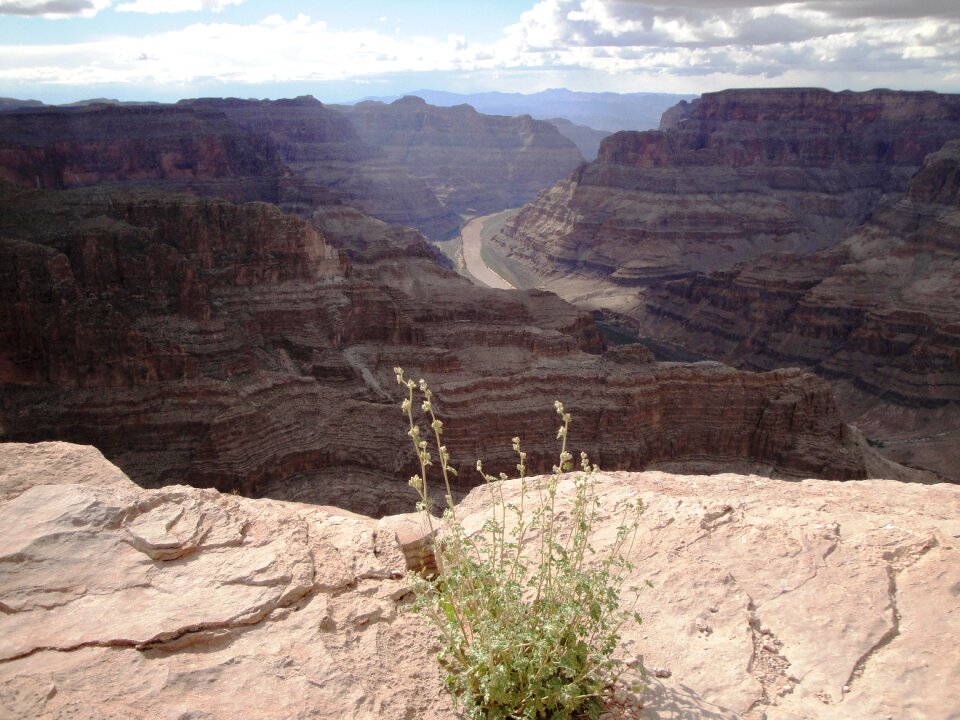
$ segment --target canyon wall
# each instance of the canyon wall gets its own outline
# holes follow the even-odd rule
[[[286,209],[307,215],[317,206],[343,202],[389,222],[413,226],[434,237],[449,235],[459,227],[459,218],[443,206],[429,188],[388,158],[382,150],[363,143],[343,114],[308,96],[289,100],[265,101],[230,99],[183,100],[176,104],[113,105],[95,104],[79,107],[49,107],[0,113],[0,178],[28,187],[61,188],[100,184],[151,184],[237,201],[260,200],[282,204]]]
[[[0,465],[0,713],[12,718],[113,717],[149,720],[166,717],[363,720],[454,717],[436,658],[435,630],[410,607],[412,596],[397,532],[423,527],[421,516],[387,517],[378,521],[334,508],[246,498],[183,486],[147,490],[137,487],[93,448],[61,443],[1,443]],[[731,474],[712,477],[649,473],[600,473],[597,511],[590,543],[601,555],[614,539],[624,503],[643,501],[639,535],[627,552],[633,568],[619,600],[644,619],[623,624],[616,657],[646,664],[647,677],[631,669],[624,679],[647,688],[621,692],[641,720],[676,717],[722,720],[872,720],[889,717],[948,718],[960,714],[953,681],[960,673],[956,597],[959,584],[960,489],[876,480],[836,483],[808,479],[796,483]],[[490,517],[487,489],[478,489],[458,506],[458,515],[470,532]],[[559,483],[556,502],[562,527],[574,495],[572,481]],[[519,486],[515,481],[502,486],[506,502],[519,502]]]
[[[707,94],[669,115],[662,131],[616,133],[603,141],[597,160],[543,193],[494,239],[492,248],[565,295],[616,293],[617,286],[642,284],[691,272],[726,269],[764,251],[785,251],[807,253],[834,245],[869,216],[884,195],[902,192],[925,156],[960,134],[960,95],[882,91],[834,93],[815,89],[781,89],[773,90],[732,90]]]
[[[364,102],[342,108],[365,143],[382,148],[388,156],[415,177],[423,179],[447,208],[459,214],[485,214],[520,205],[533,199],[539,191],[563,178],[584,161],[576,146],[549,123],[529,116],[509,117],[480,114],[467,104],[447,108],[430,105],[417,97],[405,97],[392,103]]]
[[[409,506],[411,492],[403,480],[414,471],[392,367],[399,365],[433,384],[465,490],[476,482],[470,469],[479,455],[496,471],[512,469],[508,438],[521,432],[534,469],[549,468],[555,461],[553,399],[565,400],[576,418],[572,441],[609,469],[641,468],[664,462],[710,470],[741,466],[766,472],[845,479],[868,474],[866,453],[840,421],[827,383],[800,372],[742,373],[716,365],[656,364],[640,347],[604,353],[604,342],[590,317],[546,291],[497,291],[479,288],[437,264],[431,247],[415,232],[381,223],[343,206],[316,212],[311,224],[262,202],[243,205],[149,190],[94,187],[58,192],[26,190],[6,185],[0,211],[0,426],[5,440],[65,439],[95,445],[145,487],[181,482],[337,505],[377,515]]]
[[[329,205],[333,201],[341,202],[387,222],[414,227],[430,237],[447,237],[459,227],[459,217],[438,198],[431,187],[400,164],[383,148],[361,138],[341,109],[328,106],[309,96],[289,100],[257,101],[230,99],[207,99],[182,101],[178,104],[217,109],[245,130],[267,137],[274,144],[288,171],[289,178],[281,183],[281,205],[286,209],[308,214],[316,205]]]
[[[895,458],[931,467],[959,481],[960,441],[960,140],[929,156],[899,201],[880,207],[869,221],[834,248],[807,256],[783,254],[762,255],[731,270],[665,282],[645,289],[630,312],[639,331],[736,365],[763,370],[787,365],[811,367],[837,384],[846,416],[872,436],[882,440]]]
[[[847,93],[807,90],[715,92],[665,115],[662,132],[620,134],[605,141],[597,162],[545,192],[495,238],[495,249],[521,267],[526,276],[584,307],[606,308],[639,336],[740,367],[765,370],[790,366],[811,367],[834,384],[844,419],[855,423],[891,458],[920,466],[959,482],[960,394],[960,298],[955,290],[960,270],[956,189],[958,145],[948,139],[960,136],[960,96],[882,91]]]
[[[375,102],[335,109],[308,96],[272,101],[211,98],[180,101],[176,104],[92,104],[79,107],[25,107],[0,112],[0,179],[35,188],[66,188],[102,184],[148,184],[237,201],[261,200],[276,203],[290,211],[309,216],[315,207],[342,202],[386,222],[414,227],[432,238],[449,238],[461,225],[460,215],[493,212],[531,200],[539,190],[561,179],[583,161],[577,148],[547,122],[482,115],[468,107],[438,108],[408,99],[386,106]]]
[[[261,200],[278,201],[278,180],[285,172],[277,148],[265,137],[242,130],[216,109],[152,104],[123,106],[98,104],[89,106],[29,108],[0,113],[0,179],[31,188],[66,188],[105,183],[113,184],[136,183],[175,187],[238,201]]]

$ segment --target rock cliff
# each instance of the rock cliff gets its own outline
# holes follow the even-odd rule
[[[369,101],[342,108],[364,142],[382,148],[388,156],[415,177],[422,179],[448,208],[459,214],[485,214],[520,205],[533,199],[539,191],[563,178],[584,161],[576,146],[549,123],[529,116],[507,117],[480,114],[467,104],[446,108],[429,105],[418,97],[405,97],[390,104]]]
[[[645,289],[629,311],[640,331],[739,366],[764,369],[790,365],[811,367],[838,386],[843,414],[883,445],[891,457],[933,469],[958,482],[960,475],[960,322],[960,141],[954,141],[929,156],[899,201],[880,207],[869,221],[834,248],[807,256],[784,254],[763,255],[728,271],[670,281]]]
[[[276,202],[279,196],[278,179],[285,171],[276,148],[267,138],[242,130],[214,108],[194,108],[186,106],[93,104],[88,106],[27,108],[0,113],[0,179],[34,188],[65,188],[98,184],[152,184],[210,194],[236,201],[262,200]]]
[[[585,307],[605,308],[624,314],[640,335],[741,367],[761,369],[799,365],[813,367],[838,389],[841,416],[860,427],[889,457],[930,469],[958,481],[960,414],[958,336],[960,297],[956,293],[958,262],[956,189],[957,145],[942,143],[960,135],[960,96],[898,92],[838,93],[816,90],[750,90],[708,94],[665,115],[661,133],[621,133],[606,140],[597,161],[539,196],[495,240],[496,248],[546,287]]]
[[[711,470],[741,466],[788,475],[815,475],[839,479],[865,477],[870,459],[839,419],[828,384],[798,370],[749,374],[710,364],[655,364],[643,349],[608,351],[591,318],[546,291],[495,291],[477,287],[437,264],[430,246],[415,232],[380,223],[346,207],[318,210],[311,225],[264,202],[242,205],[146,190],[91,188],[55,192],[24,190],[7,185],[0,204],[0,429],[7,440],[64,439],[96,445],[143,486],[183,483],[334,504],[379,515],[408,505],[411,492],[402,480],[412,472],[392,368],[398,364],[429,379],[442,398],[437,406],[448,425],[450,450],[462,466],[463,491],[473,485],[471,466],[480,455],[495,469],[511,468],[509,437],[523,430],[532,468],[548,469],[553,461],[552,401],[561,398],[582,421],[576,431],[578,442],[609,469],[636,469],[663,462]]]
[[[447,237],[459,227],[460,221],[456,213],[445,206],[424,180],[409,171],[385,149],[360,136],[340,108],[329,107],[309,96],[289,100],[261,101],[230,99],[207,99],[180,101],[190,107],[207,108],[222,112],[244,130],[269,138],[288,169],[288,177],[281,184],[281,205],[289,210],[308,213],[318,205],[328,205],[333,201],[342,202],[384,221],[414,227],[431,237]]]
[[[810,252],[832,246],[866,219],[884,195],[902,192],[925,156],[960,134],[960,95],[882,91],[837,93],[811,89],[733,90],[706,94],[669,115],[662,131],[619,132],[603,140],[597,160],[543,193],[515,217],[493,241],[495,249],[566,296],[615,292],[618,285],[639,285],[696,271],[721,270],[765,251]]]
[[[257,718],[437,719],[453,717],[434,658],[433,631],[409,609],[410,595],[396,532],[410,517],[375,520],[332,508],[233,496],[181,486],[146,491],[134,485],[94,449],[53,442],[34,445],[5,443],[0,446],[0,700],[4,718]],[[601,550],[613,540],[620,502],[641,498],[646,508],[630,557],[643,624],[624,626],[619,651],[624,658],[641,657],[651,672],[637,717],[793,720],[871,720],[887,717],[949,718],[960,714],[953,681],[960,672],[956,596],[960,581],[960,492],[956,487],[907,485],[885,480],[784,482],[747,475],[683,476],[652,472],[602,474],[599,513],[592,544]],[[486,491],[475,491],[458,508],[467,527],[478,527],[487,514]],[[560,484],[557,508],[571,501],[569,480]],[[504,494],[515,498],[519,487],[508,482]],[[626,590],[620,600],[632,604],[635,591]]]
[[[363,143],[344,116],[309,96],[290,100],[254,101],[231,99],[186,100],[173,105],[104,105],[26,109],[0,113],[0,178],[28,187],[61,188],[101,184],[150,184],[238,201],[260,200],[282,204],[288,209],[308,215],[316,206],[342,202],[389,222],[413,226],[432,236],[450,235],[459,225],[459,218],[443,206],[427,186],[388,158],[383,150]]]
[[[281,204],[287,210],[308,216],[317,206],[344,203],[384,221],[414,227],[433,239],[449,237],[460,226],[460,213],[487,213],[522,204],[573,170],[582,160],[578,150],[548,122],[482,115],[468,106],[438,108],[406,99],[386,106],[376,102],[335,109],[307,96],[293,99],[263,101],[228,98],[183,100],[176,104],[123,105],[96,103],[79,107],[27,107],[0,112],[0,179],[35,188],[66,188],[103,184],[149,184],[237,201],[259,200]]]

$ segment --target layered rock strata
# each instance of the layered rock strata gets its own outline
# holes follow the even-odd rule
[[[64,188],[103,184],[149,184],[237,201],[260,200],[282,204],[289,210],[308,215],[316,206],[342,202],[387,221],[412,226],[432,236],[450,235],[459,225],[459,217],[444,207],[427,186],[388,158],[381,149],[364,144],[343,115],[309,96],[290,100],[252,101],[233,99],[186,100],[173,105],[104,105],[32,108],[0,113],[0,178],[28,187]]]
[[[615,293],[618,285],[639,285],[696,271],[722,270],[765,251],[810,252],[832,246],[866,218],[885,195],[902,192],[925,156],[960,134],[960,95],[883,91],[835,93],[813,89],[733,90],[707,94],[669,115],[662,131],[616,133],[603,141],[597,160],[543,193],[493,240],[494,248],[566,296]]]
[[[813,367],[838,389],[843,419],[857,424],[889,456],[957,479],[960,420],[957,271],[956,145],[943,143],[960,135],[960,96],[898,92],[838,93],[816,90],[750,90],[708,94],[665,115],[661,132],[620,134],[606,140],[597,161],[541,195],[494,239],[494,250],[522,267],[517,277],[531,278],[581,306],[620,312],[640,336],[742,367],[764,370],[795,365]]]
[[[262,200],[276,202],[279,198],[278,180],[285,172],[276,146],[262,135],[246,132],[213,107],[195,108],[184,105],[118,105],[96,104],[91,106],[26,108],[0,113],[0,179],[33,188],[65,188],[101,184],[153,184],[184,189],[238,201]]]
[[[446,207],[460,214],[485,214],[521,205],[533,199],[539,191],[563,178],[584,161],[576,146],[548,122],[533,119],[528,115],[513,117],[482,115],[467,104],[446,108],[429,105],[418,97],[405,97],[390,104],[369,101],[342,108],[364,142],[383,149],[388,156],[412,175],[424,180]]]
[[[444,205],[427,182],[397,161],[388,150],[359,135],[342,108],[329,107],[309,96],[289,100],[257,101],[233,99],[207,99],[182,101],[177,104],[220,111],[246,131],[268,138],[275,146],[288,171],[288,177],[281,181],[281,203],[285,209],[307,214],[318,205],[329,205],[333,200],[347,204],[383,221],[414,227],[431,237],[446,237],[455,232],[460,223],[457,213]]]
[[[579,151],[548,122],[482,115],[469,107],[437,108],[411,98],[393,104],[365,103],[355,107],[331,108],[309,96],[274,101],[227,99],[184,100],[174,105],[152,104],[135,105],[93,104],[81,107],[20,108],[0,113],[0,179],[35,188],[66,188],[102,184],[150,184],[238,201],[261,200],[280,204],[286,209],[307,216],[317,207],[341,202],[387,222],[411,226],[434,238],[450,237],[460,225],[460,213],[488,213],[530,201],[538,191],[565,176],[582,161]]]
[[[864,225],[836,247],[810,256],[766,254],[728,271],[667,282],[647,288],[628,311],[642,332],[736,365],[765,370],[786,365],[811,367],[840,387],[843,413],[886,446],[893,457],[932,468],[959,482],[960,449],[960,140],[929,156],[899,201],[883,207]]]
[[[87,189],[50,193],[5,187],[0,212],[0,431],[7,440],[65,439],[96,445],[145,487],[181,483],[338,505],[377,514],[409,508],[412,493],[403,480],[414,471],[392,370],[398,364],[428,379],[441,396],[437,406],[447,424],[450,450],[461,465],[462,491],[474,484],[471,468],[479,455],[495,470],[513,468],[509,438],[521,432],[534,469],[547,469],[555,462],[553,400],[562,398],[577,417],[576,444],[609,469],[642,468],[654,463],[689,463],[712,470],[740,465],[785,474],[845,479],[866,476],[868,458],[840,422],[827,384],[797,371],[746,374],[715,365],[653,364],[648,354],[629,349],[603,354],[603,340],[589,316],[544,291],[495,291],[479,288],[437,264],[430,246],[415,232],[385,225],[344,207],[316,213],[312,225],[262,202],[243,205],[150,191]]]
[[[55,443],[28,445],[0,443],[0,662],[0,706],[9,717],[237,718],[449,718],[454,714],[444,693],[431,627],[408,609],[411,596],[395,529],[409,527],[411,518],[371,519],[331,508],[250,499],[182,486],[147,491],[135,486],[93,449]],[[624,625],[617,654],[626,661],[641,657],[649,672],[636,718],[699,717],[756,720],[872,720],[879,717],[954,717],[960,710],[952,681],[960,672],[956,589],[960,582],[960,493],[956,487],[908,485],[880,480],[835,483],[813,480],[791,483],[743,475],[683,476],[652,472],[599,475],[599,506],[590,544],[601,553],[613,542],[624,503],[643,500],[639,534],[628,555],[633,568],[620,602],[643,615],[643,625]],[[487,491],[478,488],[457,509],[468,529],[478,529],[489,513]],[[562,480],[556,500],[561,524],[572,499],[572,482]],[[504,485],[506,501],[518,500],[518,485]]]

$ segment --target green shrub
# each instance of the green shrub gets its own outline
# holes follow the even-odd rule
[[[449,482],[455,472],[442,439],[443,425],[434,413],[431,391],[424,380],[419,380],[420,405],[432,433],[446,492],[442,539],[437,550],[438,577],[417,579],[417,608],[425,612],[440,631],[441,648],[439,656],[454,703],[470,720],[596,718],[602,712],[604,698],[623,666],[614,659],[620,626],[632,616],[639,623],[639,616],[619,607],[619,592],[631,567],[625,557],[636,536],[641,503],[626,506],[613,546],[598,554],[588,540],[600,514],[594,466],[581,452],[581,470],[570,475],[572,457],[566,448],[571,417],[559,402],[554,404],[561,419],[559,460],[551,476],[529,479],[526,475],[526,454],[515,437],[512,446],[518,457],[519,487],[516,496],[504,492],[505,475],[493,478],[476,462],[490,496],[490,515],[478,532],[468,533],[458,518]],[[431,531],[435,528],[426,474],[434,458],[413,414],[418,384],[404,378],[403,369],[395,368],[398,382],[409,392],[402,404],[422,472],[409,479],[419,496],[418,508],[426,513]],[[558,486],[565,477],[573,479],[573,503],[563,514],[557,507]]]

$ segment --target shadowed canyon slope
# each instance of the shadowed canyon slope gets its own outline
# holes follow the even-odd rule
[[[93,448],[58,443],[0,444],[0,712],[7,718],[302,718],[365,720],[454,717],[433,652],[432,628],[408,606],[412,599],[395,530],[414,521],[410,516],[379,521],[335,509],[243,497],[180,486],[144,491],[126,478]],[[708,718],[713,720],[876,720],[877,718],[953,718],[960,714],[954,679],[960,673],[957,538],[960,536],[960,489],[870,480],[839,483],[811,480],[793,483],[727,473],[721,477],[679,476],[659,472],[600,474],[598,517],[590,543],[601,552],[611,544],[623,502],[641,500],[646,508],[629,558],[635,566],[626,586],[640,586],[635,609],[644,619],[623,626],[618,654],[626,660],[641,656],[651,672],[639,719]],[[468,529],[477,528],[488,516],[486,489],[475,491],[457,508]],[[560,482],[556,506],[562,510],[572,504],[572,482]],[[517,499],[517,483],[504,484],[507,501]],[[633,603],[636,588],[624,590],[621,602]]]
[[[808,256],[781,254],[763,255],[729,271],[671,281],[649,287],[628,310],[640,331],[737,365],[764,370],[785,365],[813,367],[838,387],[844,414],[872,437],[882,438],[893,458],[933,468],[957,481],[960,464],[960,141],[955,141],[929,156],[901,199],[876,211],[870,220],[835,248]]]
[[[494,291],[476,287],[436,263],[432,248],[416,232],[386,225],[342,206],[316,211],[312,225],[263,202],[243,205],[154,191],[95,187],[66,191],[31,191],[6,186],[0,208],[0,426],[7,440],[67,439],[95,445],[146,487],[181,482],[351,507],[373,514],[409,507],[411,494],[403,479],[413,473],[392,368],[398,364],[427,377],[438,392],[450,450],[461,465],[464,488],[472,483],[470,468],[481,455],[493,471],[512,468],[508,438],[522,431],[533,469],[549,468],[555,451],[552,400],[563,399],[577,418],[573,441],[608,469],[642,468],[659,463],[712,470],[740,466],[769,472],[843,479],[866,476],[871,459],[839,420],[828,385],[802,372],[743,373],[718,365],[655,364],[640,347],[602,353],[603,342],[590,317],[545,291]]]
[[[589,278],[587,285],[611,286],[637,284],[696,271],[720,270],[767,250],[809,252],[834,245],[868,217],[884,194],[902,192],[926,155],[940,149],[946,140],[960,136],[960,96],[882,91],[863,93],[833,93],[823,90],[736,90],[704,95],[662,131],[618,133],[604,140],[597,160],[540,195],[494,239],[495,248],[547,283],[554,280],[562,291],[566,275]]]
[[[960,135],[960,96],[880,91],[857,93],[795,90],[718,92],[666,116],[664,132],[622,134],[605,141],[599,161],[543,194],[496,238],[497,247],[532,276],[538,274],[545,286],[580,304],[617,310],[642,335],[742,367],[758,369],[800,365],[812,367],[835,383],[841,398],[841,414],[885,446],[886,454],[958,480],[960,424],[960,234],[956,189],[959,146],[943,142]]]
[[[237,201],[264,200],[307,216],[317,206],[341,202],[384,221],[415,227],[434,239],[452,235],[460,225],[459,213],[494,211],[528,202],[540,189],[564,177],[583,160],[575,146],[547,122],[482,115],[468,107],[438,108],[406,100],[390,105],[366,104],[360,109],[328,107],[309,96],[290,100],[264,101],[229,99],[184,100],[172,106],[160,104],[25,108],[0,113],[0,178],[33,188],[66,188],[106,183],[159,185]]]
[[[520,205],[533,199],[540,190],[563,178],[584,161],[576,146],[549,123],[526,116],[510,117],[482,115],[467,104],[446,108],[431,106],[418,97],[406,97],[389,104],[366,102],[341,108],[365,143],[382,148],[389,158],[426,183],[446,207],[460,214],[485,214]]]
[[[260,200],[283,204],[293,210],[308,212],[316,205],[344,202],[389,221],[416,226],[429,233],[450,233],[459,225],[456,217],[444,208],[426,186],[383,157],[382,150],[362,144],[348,121],[338,112],[309,97],[271,102],[230,99],[185,100],[173,105],[94,105],[79,107],[51,107],[0,113],[0,178],[33,188],[66,188],[100,184],[148,184],[200,193],[237,201]]]

